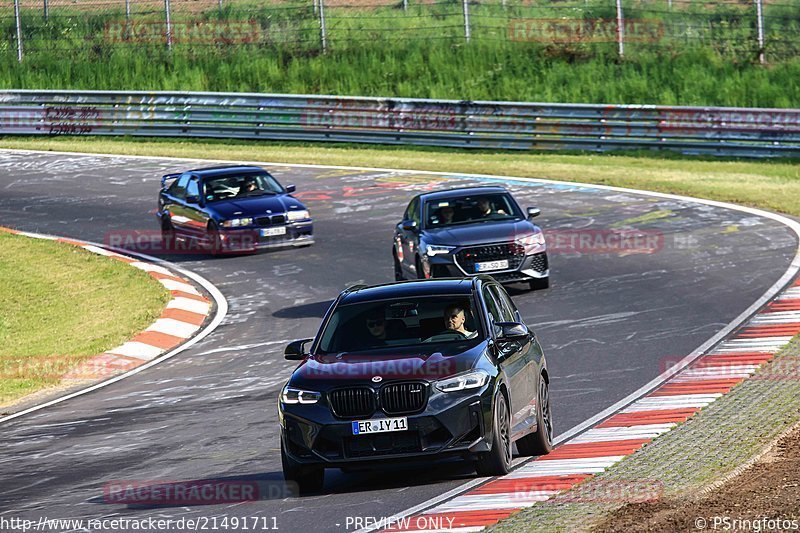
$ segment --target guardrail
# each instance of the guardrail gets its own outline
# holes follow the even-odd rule
[[[258,139],[285,141],[320,141],[522,150],[571,150],[605,152],[616,150],[671,150],[686,154],[749,157],[800,157],[800,109],[733,108],[450,101],[417,99],[226,93],[214,93],[0,90],[0,135],[92,135]]]

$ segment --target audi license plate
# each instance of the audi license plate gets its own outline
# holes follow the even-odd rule
[[[494,261],[481,262],[475,263],[475,272],[481,272],[499,270],[508,269],[509,265],[508,260],[498,260]]]
[[[260,235],[263,237],[283,235],[287,234],[286,233],[286,228],[282,226],[278,227],[260,229]]]
[[[378,419],[362,421],[352,421],[352,429],[353,435],[367,434],[388,432],[403,431],[408,430],[407,417],[397,418]]]

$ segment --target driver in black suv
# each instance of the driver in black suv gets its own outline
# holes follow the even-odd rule
[[[465,327],[466,319],[464,307],[460,305],[454,304],[446,307],[444,313],[444,318],[447,331],[455,331],[461,333],[465,338],[470,339],[477,337],[477,331],[468,331]]]

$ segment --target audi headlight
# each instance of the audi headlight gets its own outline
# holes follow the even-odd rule
[[[485,371],[476,371],[459,375],[435,382],[435,387],[443,392],[452,392],[479,388],[485,385],[488,381],[490,377]]]
[[[545,237],[542,231],[538,231],[534,233],[521,238],[516,239],[516,243],[524,246],[526,250],[535,248],[541,246],[545,246]]]
[[[250,226],[253,222],[253,218],[237,218],[228,220],[222,222],[222,226],[228,228],[235,227]]]
[[[284,388],[281,394],[281,401],[286,404],[316,404],[320,399],[322,395],[318,392],[305,390],[289,387],[287,384]]]
[[[447,254],[452,252],[456,248],[455,246],[435,245],[427,245],[425,254],[430,257],[434,256],[438,254]]]
[[[310,214],[308,210],[297,210],[293,211],[287,211],[287,220],[291,222],[295,221],[308,219],[310,218]]]

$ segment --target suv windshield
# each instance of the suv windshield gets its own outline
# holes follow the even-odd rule
[[[265,172],[257,173],[250,173],[242,174],[230,174],[205,178],[205,187],[206,201],[210,202],[234,198],[268,195],[273,195],[284,192],[283,187],[269,174]]]
[[[397,299],[341,305],[334,311],[321,336],[318,353],[353,352],[380,348],[462,342],[471,345],[477,344],[482,337],[481,330],[472,299],[467,296],[445,295]]]
[[[519,219],[523,218],[521,211],[509,194],[482,194],[460,197],[426,201],[424,215],[427,227],[432,229],[441,227],[501,220]]]

